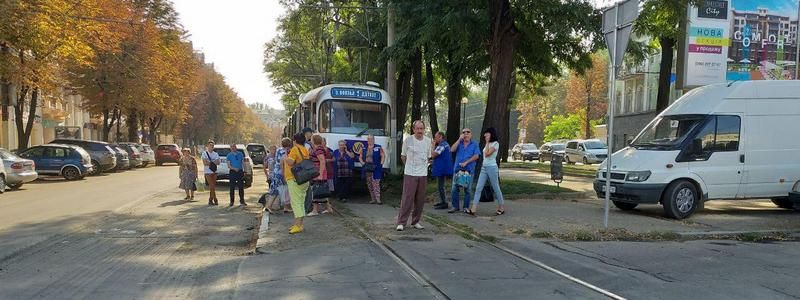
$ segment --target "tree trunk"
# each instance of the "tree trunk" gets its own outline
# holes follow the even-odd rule
[[[436,110],[435,88],[434,81],[434,77],[432,67],[432,63],[430,58],[426,57],[426,79],[427,101],[427,108],[428,110],[430,127],[433,133],[439,132],[438,118]]]
[[[127,137],[128,142],[133,142],[137,143],[140,142],[138,138],[138,117],[136,109],[132,109],[129,113],[126,119],[127,132],[128,138]]]
[[[448,107],[447,122],[446,137],[449,143],[455,143],[458,139],[460,135],[461,108],[462,88],[462,80],[460,68],[452,66],[452,63],[449,63],[450,70],[448,72],[446,91]]]
[[[515,50],[519,37],[519,32],[515,27],[509,0],[492,0],[490,5],[491,33],[489,48],[490,66],[488,98],[483,123],[483,129],[493,127],[500,136],[506,136],[509,130],[509,123],[506,116],[508,114],[510,101],[513,91],[515,79],[514,72],[514,62]],[[507,148],[510,141],[501,142],[501,153],[503,153],[503,148]]]
[[[656,109],[656,113],[659,113],[666,109],[669,105],[670,97],[672,67],[673,61],[675,40],[670,38],[665,38],[661,37],[659,41],[661,45],[662,53],[662,58],[660,64]]]
[[[102,134],[101,139],[106,142],[109,142],[110,134],[112,128],[116,119],[115,113],[108,109],[103,109],[102,113],[103,117],[103,123]]]
[[[33,122],[32,122],[35,117],[36,102],[38,97],[34,98],[34,95],[38,93],[36,89],[33,90],[29,108],[29,116],[27,122],[23,123],[23,117],[25,99],[30,88],[29,86],[23,86],[20,91],[17,101],[17,104],[14,109],[15,113],[15,122],[17,131],[18,143],[17,150],[22,151],[27,149],[29,145],[30,135]]]
[[[150,128],[149,129],[149,143],[154,146],[158,144],[159,143],[158,138],[157,129],[160,127],[161,123],[162,117],[158,116],[160,117],[150,118],[149,123]]]
[[[586,88],[587,97],[586,104],[586,111],[585,122],[584,127],[585,125],[585,130],[584,139],[591,139],[591,126],[590,122],[591,116],[591,106],[592,100],[591,102],[592,92],[592,82],[589,76],[585,76]]]
[[[408,71],[402,71],[398,73],[397,96],[397,123],[396,125],[398,130],[403,132],[407,132],[407,128],[405,126],[407,118],[408,108],[411,87],[411,77]]]
[[[414,53],[411,59],[412,81],[412,99],[411,118],[412,122],[417,120],[421,120],[422,113],[421,112],[421,104],[424,91],[423,92],[422,85],[422,57],[421,52],[419,48],[417,48]]]
[[[116,125],[116,133],[115,137],[114,142],[118,142],[120,141],[121,131],[120,124],[121,126],[121,110],[119,109],[114,109],[114,117]]]

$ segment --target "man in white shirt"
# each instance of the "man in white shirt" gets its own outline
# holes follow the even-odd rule
[[[421,229],[425,229],[419,222],[421,218],[426,197],[427,175],[427,167],[432,151],[432,140],[428,137],[424,136],[425,124],[420,120],[413,122],[413,135],[405,139],[402,146],[401,159],[405,165],[404,172],[403,190],[402,194],[400,211],[397,220],[397,231],[403,231],[410,214],[412,219],[411,223],[414,228]]]

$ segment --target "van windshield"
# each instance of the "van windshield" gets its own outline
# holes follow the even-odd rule
[[[674,115],[660,117],[649,124],[633,141],[630,145],[638,149],[657,150],[674,150],[699,123],[700,125],[707,116],[703,115]]]
[[[607,147],[604,143],[597,141],[587,141],[583,143],[585,144],[583,145],[587,148],[585,149],[607,149]]]

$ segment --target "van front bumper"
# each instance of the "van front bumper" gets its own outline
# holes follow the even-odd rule
[[[656,204],[660,202],[661,195],[666,188],[668,184],[644,184],[622,183],[610,182],[614,192],[610,196],[611,199],[617,201],[631,203]],[[594,181],[593,186],[596,193],[599,198],[604,198],[605,196],[604,188],[606,184],[605,180],[598,180],[600,179]]]

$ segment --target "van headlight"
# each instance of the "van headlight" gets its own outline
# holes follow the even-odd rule
[[[643,182],[647,180],[650,176],[651,175],[651,171],[637,171],[633,172],[630,172],[627,174],[626,181],[635,182]]]

